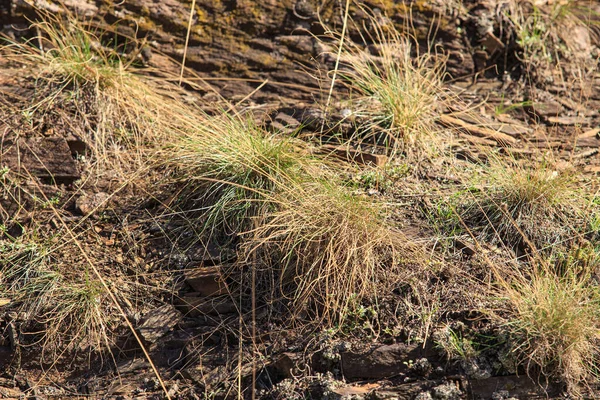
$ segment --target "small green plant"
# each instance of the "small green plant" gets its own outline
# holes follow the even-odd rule
[[[589,222],[589,231],[594,235],[600,235],[600,197],[596,196],[592,199],[590,208],[591,208],[590,212],[591,214]]]
[[[395,181],[407,176],[410,171],[410,167],[406,164],[398,165],[388,166],[384,169],[380,169],[376,168],[363,170],[358,173],[355,178],[355,183],[360,187],[366,189],[373,189],[384,192],[393,188]]]
[[[22,112],[21,113],[25,121],[28,125],[33,126],[33,123],[34,111],[27,109],[26,110],[22,110]]]
[[[34,195],[33,194],[32,199],[35,203],[39,204],[42,209],[50,209],[60,204],[60,199],[61,201],[62,194],[59,193],[52,197],[48,199],[44,199],[40,198]]]
[[[445,199],[440,199],[432,201],[428,199],[424,201],[420,208],[421,213],[423,214],[439,239],[443,241],[450,241],[462,233],[463,229],[460,223],[459,217],[456,211],[459,203],[459,199],[466,194],[462,191],[454,194],[449,198]]]
[[[377,318],[378,313],[373,306],[369,306],[365,307],[362,303],[360,297],[353,293],[348,300],[348,304],[346,308],[343,326],[340,327],[340,331],[346,334],[350,334],[359,329],[372,329],[373,323],[371,322]]]
[[[526,108],[524,107],[529,107],[534,103],[531,101],[525,101],[514,103],[506,104],[504,101],[504,96],[503,94],[501,104],[500,104],[496,106],[495,105],[494,112],[496,116],[503,114],[508,113],[514,110],[521,109]]]
[[[441,330],[441,333],[436,334],[435,341],[436,347],[444,352],[446,356],[449,360],[467,361],[476,358],[480,353],[478,344],[472,339],[466,335],[463,334],[461,330],[452,329],[450,326],[447,326]]]

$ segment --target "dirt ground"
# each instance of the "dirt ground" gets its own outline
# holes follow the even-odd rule
[[[337,164],[357,193],[395,206],[391,220],[428,254],[429,268],[408,270],[402,282],[372,302],[367,299],[349,309],[345,326],[323,330],[314,324],[288,323],[289,309],[271,308],[266,300],[254,305],[247,292],[234,296],[226,289],[240,283],[222,273],[238,264],[235,241],[220,244],[197,239],[191,215],[176,201],[186,189],[174,172],[161,165],[152,168],[137,164],[143,155],[131,154],[120,163],[95,163],[89,132],[94,120],[86,119],[67,93],[44,103],[51,88],[39,88],[41,72],[29,70],[14,59],[0,58],[0,194],[0,265],[40,261],[49,266],[63,264],[75,274],[99,272],[119,294],[120,313],[108,295],[99,296],[110,341],[96,346],[77,340],[82,330],[49,342],[42,332],[75,327],[78,321],[57,321],[35,313],[44,307],[23,310],[21,299],[0,298],[0,398],[56,399],[60,398],[287,399],[491,399],[567,398],[565,382],[508,359],[503,329],[485,312],[499,301],[485,292],[493,276],[486,262],[502,265],[522,255],[491,240],[480,244],[466,230],[448,234],[448,209],[469,196],[476,168],[497,158],[523,165],[543,165],[556,173],[568,172],[577,186],[596,194],[600,169],[600,85],[598,35],[594,23],[586,35],[571,26],[569,38],[555,39],[568,48],[549,64],[541,58],[528,58],[501,11],[501,1],[364,2],[375,14],[409,30],[424,50],[430,42],[447,57],[444,87],[454,100],[442,103],[434,125],[444,134],[443,152],[451,157],[414,159],[402,156],[394,158],[368,143],[338,152]],[[189,4],[177,0],[124,2],[72,0],[62,2],[33,2],[40,10],[76,13],[99,31],[109,25],[125,57],[135,60],[135,72],[151,81],[163,96],[197,106],[212,115],[233,104],[241,111],[252,111],[257,124],[268,130],[308,139],[323,134],[323,126],[338,129],[342,137],[352,137],[361,120],[352,118],[351,89],[337,82],[329,110],[324,110],[335,61],[335,42],[323,26],[339,31],[342,25],[344,1],[197,1],[186,56],[185,85],[176,86],[188,30]],[[2,33],[12,40],[25,40],[36,36],[28,21],[39,17],[31,3],[14,0],[0,6]],[[368,17],[353,1],[348,37],[358,42]],[[454,343],[449,337],[476,347],[474,355],[453,357],[440,343]],[[35,257],[23,238],[45,243],[52,250]],[[597,19],[599,3],[583,1],[586,10]],[[338,144],[333,139],[321,148],[336,154]],[[586,388],[589,399],[598,394],[595,382]],[[143,352],[130,327],[145,345]],[[1,286],[11,281],[3,272]],[[142,45],[128,48],[128,39]],[[598,237],[584,238],[595,244]]]

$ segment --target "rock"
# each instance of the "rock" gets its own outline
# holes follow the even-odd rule
[[[311,64],[312,58],[324,55],[314,44],[315,37],[324,33],[323,21],[330,27],[341,27],[342,17],[337,2],[323,3],[319,0],[269,0],[263,1],[243,0],[231,1],[197,0],[187,51],[186,66],[203,75],[223,96],[227,90],[244,97],[256,90],[256,84],[234,85],[231,80],[209,80],[215,77],[231,76],[251,82],[270,81],[253,98],[278,96],[290,105],[297,100],[313,101],[320,83],[308,74],[304,67]],[[83,15],[101,31],[107,29],[125,38],[132,37],[141,41],[147,39],[155,51],[151,58],[145,56],[149,65],[161,71],[179,72],[190,14],[190,3],[177,0],[134,0],[119,2],[88,0],[36,0],[35,2],[13,1],[13,7],[8,6],[6,19],[0,12],[0,19],[28,24],[28,19],[38,19],[33,8],[38,7],[51,13],[64,13],[66,8],[74,14]],[[453,17],[427,2],[401,7],[395,2],[378,2],[379,12],[374,12],[379,20],[384,20],[385,15],[394,16],[399,27],[414,23],[414,32],[424,47],[433,42],[444,45],[448,58],[447,70],[455,78],[474,73],[472,58],[463,36]],[[357,24],[349,27],[349,36],[357,37],[359,33],[357,28],[367,21],[364,15]],[[487,41],[490,48],[502,44],[490,36]],[[331,56],[324,68],[331,69],[335,58]],[[118,27],[110,28],[114,21],[119,21]],[[357,17],[361,10],[354,10]],[[430,30],[435,23],[436,30]]]
[[[170,304],[166,304],[151,311],[143,316],[137,330],[141,337],[148,343],[152,343],[156,341],[175,326],[180,321],[182,317],[181,313]]]
[[[12,346],[0,346],[0,367],[2,370],[6,370],[11,362],[13,357],[14,353]],[[0,381],[0,387],[3,386],[1,379]]]
[[[181,372],[184,377],[193,381],[201,387],[209,390],[215,387],[224,381],[227,377],[227,368],[224,366],[218,366],[212,369],[204,368],[200,364],[199,366],[186,368]]]
[[[600,128],[595,128],[588,130],[578,135],[577,138],[578,140],[581,139],[598,138],[598,136],[600,133]]]
[[[591,123],[591,119],[584,117],[576,116],[568,117],[570,116],[561,117],[551,116],[547,118],[549,123],[559,125],[588,125]]]
[[[460,364],[463,369],[465,373],[469,378],[478,380],[490,378],[492,374],[492,367],[488,360],[482,357],[478,357],[474,359],[463,360]]]
[[[277,357],[274,362],[272,366],[276,369],[276,371],[286,378],[293,378],[294,376],[293,371],[301,357],[301,354],[294,353],[288,352],[284,352]]]
[[[6,166],[11,170],[25,175],[30,174],[55,184],[70,184],[81,177],[76,164],[71,154],[71,151],[65,139],[61,137],[36,137],[27,139],[2,139],[0,149],[0,166]]]
[[[435,387],[431,391],[433,399],[438,400],[460,400],[462,397],[462,391],[458,388],[457,383],[449,382]]]
[[[106,193],[102,192],[100,192],[89,195],[84,194],[77,198],[75,202],[75,207],[77,211],[83,215],[88,215],[92,214],[101,209],[105,207],[110,196]]]
[[[203,297],[198,293],[190,293],[178,300],[178,303],[177,307],[187,316],[192,317],[197,317],[203,315],[218,315],[238,312],[237,311],[237,307],[230,299],[222,298],[211,298]]]
[[[391,345],[386,345],[360,352],[346,351],[341,351],[341,362],[343,375],[347,379],[355,379],[359,378],[368,379],[380,379],[387,378],[409,372],[409,360],[414,360],[422,358],[427,355],[421,346],[416,345],[396,344]]]
[[[417,359],[411,366],[411,370],[415,373],[421,376],[426,377],[432,372],[433,368],[431,364],[427,358],[423,357],[424,358]]]
[[[361,395],[367,395],[372,392],[376,389],[382,385],[375,383],[368,383],[361,385],[353,385],[343,386],[338,388],[332,389],[332,392],[337,394],[346,398],[358,399],[359,398],[365,398]]]
[[[527,111],[535,116],[543,118],[549,118],[547,117],[557,116],[561,114],[563,110],[563,106],[556,102],[535,102],[532,104],[524,107],[526,111]]]
[[[88,149],[88,148],[87,144],[83,140],[76,136],[71,134],[72,135],[70,135],[66,137],[66,141],[70,149],[71,153],[73,156],[85,154]]]
[[[15,380],[11,379],[4,378],[0,378],[0,398],[5,399],[3,398],[12,399],[22,399],[27,398],[28,395],[19,389],[16,385]]]
[[[465,256],[470,257],[476,254],[477,253],[475,245],[465,240],[458,238],[457,237],[454,241],[454,245],[456,249],[462,252]]]
[[[510,395],[508,391],[506,390],[500,390],[494,392],[491,397],[492,400],[506,400],[510,398]]]
[[[276,131],[288,134],[292,134],[296,131],[301,127],[301,123],[293,117],[283,112],[279,112],[273,117],[269,123],[270,128]]]
[[[414,400],[433,400],[433,398],[430,392],[422,392],[417,395]]]
[[[582,24],[574,24],[567,29],[560,29],[559,34],[566,44],[569,49],[572,50],[574,56],[578,58],[589,58],[591,54],[592,44],[589,27]]]
[[[469,385],[472,398],[478,400],[485,400],[494,398],[494,393],[502,399],[507,399],[511,396],[521,399],[542,398],[553,398],[559,394],[560,390],[554,386],[543,386],[541,382],[537,383],[525,375],[521,376],[513,375],[508,376],[503,376],[493,377],[482,380],[470,380]]]
[[[196,262],[200,262],[202,266],[206,267],[220,264],[223,260],[222,259],[222,252],[220,248],[211,244],[205,246],[203,245],[190,249],[187,253],[188,258],[192,261]]]
[[[213,296],[223,294],[227,292],[227,289],[221,273],[221,266],[211,266],[209,267],[201,267],[186,271],[185,276],[186,283],[190,286],[201,296]]]
[[[480,44],[484,46],[489,55],[493,55],[498,51],[504,50],[505,46],[503,42],[498,38],[491,31],[487,31],[484,35],[483,39],[482,39]]]

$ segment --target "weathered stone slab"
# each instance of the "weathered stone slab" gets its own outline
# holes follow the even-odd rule
[[[505,397],[497,397],[501,398],[536,399],[544,399],[551,398],[558,394],[556,388],[542,386],[541,383],[536,382],[526,375],[518,376],[512,375],[510,376],[503,376],[493,377],[482,380],[470,380],[469,384],[473,399],[490,399],[495,398],[502,393]]]
[[[383,379],[392,377],[409,371],[409,360],[414,360],[419,359],[425,356],[427,351],[417,345],[394,344],[392,345],[385,345],[362,351],[346,351],[341,353],[341,358],[343,374],[346,379]]]
[[[226,287],[221,276],[221,266],[211,266],[209,267],[204,267],[198,268],[185,272],[186,283],[202,296],[212,296],[226,293]]]
[[[166,304],[151,311],[143,316],[142,320],[137,329],[139,333],[146,342],[151,343],[155,342],[176,325],[181,320],[182,316],[180,312],[173,306],[169,304]]]
[[[0,149],[0,167],[7,167],[11,170],[23,174],[30,174],[55,183],[59,183],[69,184],[80,178],[80,174],[68,144],[64,138],[60,137],[33,137],[35,138],[13,140],[9,139],[2,141]]]
[[[178,301],[178,308],[189,317],[197,317],[203,315],[216,315],[232,313],[237,311],[236,305],[229,299],[220,297],[214,298],[208,297],[203,297],[198,293],[189,293]]]
[[[370,164],[379,167],[384,167],[388,160],[388,157],[384,155],[373,154],[354,149],[346,146],[323,145],[320,150],[322,153],[334,155],[338,158],[343,159],[349,162],[354,162],[360,164],[368,165]]]

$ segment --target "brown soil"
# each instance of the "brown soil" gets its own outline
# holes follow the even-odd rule
[[[445,110],[438,124],[452,133],[451,159],[443,162],[397,163],[408,171],[392,179],[392,187],[382,187],[352,175],[359,191],[407,206],[393,216],[433,255],[436,265],[382,296],[381,304],[363,304],[361,310],[377,309],[377,316],[357,312],[352,323],[335,334],[314,327],[293,329],[286,325],[286,310],[269,313],[259,303],[256,338],[249,334],[252,317],[250,299],[228,297],[219,271],[235,257],[233,249],[194,242],[186,218],[166,218],[180,189],[158,171],[143,176],[150,186],[90,170],[84,156],[89,153],[85,130],[66,98],[31,116],[22,113],[45,94],[36,91],[36,80],[6,60],[0,61],[0,167],[6,166],[19,175],[21,184],[0,196],[0,223],[5,229],[0,242],[23,235],[33,224],[50,238],[66,223],[76,234],[101,273],[110,276],[115,287],[123,283],[121,298],[131,321],[142,338],[173,399],[237,398],[238,383],[244,391],[240,398],[251,398],[251,382],[255,373],[257,398],[490,399],[562,397],[565,389],[561,382],[544,380],[502,360],[502,333],[481,310],[494,304],[479,288],[489,276],[482,254],[501,261],[508,251],[490,244],[481,249],[464,233],[442,241],[428,222],[427,213],[470,184],[470,171],[494,152],[517,160],[552,159],[554,170],[575,170],[579,183],[597,191],[600,168],[600,78],[593,59],[585,76],[571,79],[577,59],[566,60],[556,73],[541,68],[529,75],[514,41],[493,18],[494,5],[484,0],[449,6],[444,2],[364,2],[392,17],[398,26],[408,25],[407,9],[412,9],[411,28],[422,45],[433,40],[448,56],[448,88],[461,100]],[[329,82],[324,71],[332,70],[335,59],[319,36],[325,33],[319,17],[333,28],[342,27],[338,1],[198,1],[186,59],[187,88],[169,95],[201,103],[209,114],[221,108],[220,97],[253,111],[263,126],[310,136],[337,119],[345,135],[356,127],[342,118],[346,87],[336,86],[333,115],[324,120],[323,106]],[[110,352],[78,348],[67,355],[40,354],[39,331],[45,325],[24,325],[25,318],[9,305],[0,307],[0,398],[164,398],[164,392],[134,338],[116,312],[109,316],[114,326]],[[138,58],[140,75],[170,78],[178,73],[187,31],[188,2],[135,0],[126,2],[71,0],[61,6],[41,1],[37,6],[75,11],[99,28],[114,26],[124,53]],[[446,325],[463,336],[479,340],[483,349],[475,359],[450,362],[436,344],[436,335],[443,335]],[[13,38],[34,36],[26,19],[38,18],[30,5],[15,0],[0,8],[3,32]],[[387,160],[386,156],[364,150],[340,151],[340,160],[379,165]],[[64,246],[62,260],[73,265],[86,264],[76,247]],[[129,39],[144,42],[143,52],[131,54],[126,44]],[[368,19],[355,7],[351,10],[356,27]],[[493,25],[492,32],[480,33],[487,22]],[[359,31],[352,27],[349,36],[357,39]],[[52,201],[58,214],[43,204]],[[598,52],[593,44],[581,51]]]

